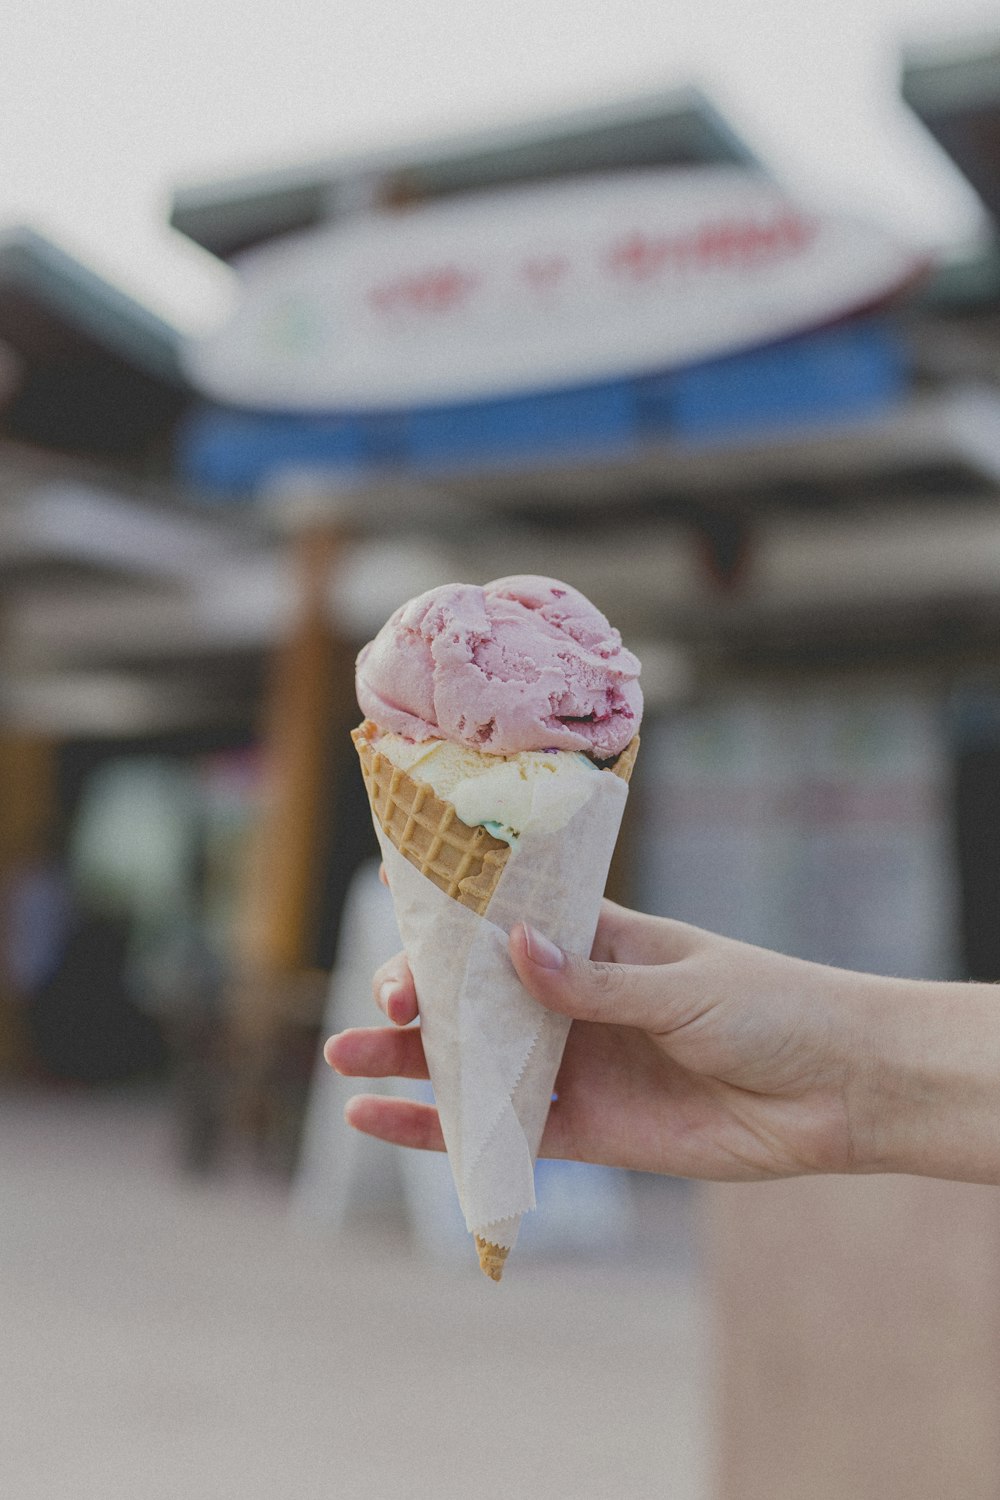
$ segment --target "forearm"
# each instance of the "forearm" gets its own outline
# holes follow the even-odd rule
[[[854,1088],[859,1170],[897,1172],[1000,1185],[1000,986],[977,984],[877,980],[865,1000],[863,1062]]]

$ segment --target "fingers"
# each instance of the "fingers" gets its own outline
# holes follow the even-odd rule
[[[345,1109],[345,1120],[355,1129],[396,1145],[425,1150],[443,1151],[445,1147],[437,1110],[431,1105],[414,1101],[371,1095],[359,1095],[350,1100]]]
[[[376,972],[373,979],[373,994],[377,1005],[395,1025],[406,1026],[416,1018],[418,1011],[416,991],[405,954],[401,952],[381,966]]]
[[[647,966],[588,961],[563,952],[534,929],[521,922],[510,931],[509,950],[513,966],[528,992],[545,1007],[582,1020],[633,1026],[653,1032],[669,1031],[683,1019],[684,964]]]
[[[325,1060],[344,1076],[427,1078],[428,1072],[419,1029],[398,1030],[388,1027],[349,1030],[329,1039],[324,1049]],[[350,1100],[345,1109],[345,1119],[353,1128],[391,1143],[412,1148],[441,1151],[445,1149],[437,1112],[433,1106],[414,1101],[371,1095],[359,1095]]]
[[[428,1079],[428,1071],[419,1029],[399,1030],[387,1027],[351,1029],[330,1038],[324,1048],[324,1057],[328,1064],[342,1075],[352,1077],[387,1077],[394,1076],[417,1079]]]

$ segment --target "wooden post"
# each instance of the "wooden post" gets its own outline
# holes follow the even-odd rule
[[[0,729],[0,897],[22,861],[43,856],[54,825],[56,788],[55,753],[52,743],[36,736]],[[4,959],[3,943],[0,941],[0,1069],[15,1069],[24,1057],[25,1046],[17,1002]]]
[[[353,655],[337,638],[329,617],[329,586],[342,544],[339,533],[313,529],[294,543],[299,592],[297,614],[285,639],[274,652],[265,689],[262,735],[265,763],[265,803],[250,872],[241,941],[242,957],[253,967],[267,971],[291,972],[309,965],[319,866],[329,800],[329,750],[334,721],[344,719],[345,702],[353,698]]]
[[[320,1019],[325,988],[324,978],[312,969],[322,867],[329,832],[334,735],[345,736],[357,716],[353,691],[353,653],[337,636],[330,619],[330,584],[344,543],[340,532],[317,528],[301,535],[294,544],[298,591],[297,609],[285,639],[274,652],[266,684],[263,714],[264,799],[258,832],[251,851],[229,1015],[233,1065],[232,1111],[238,1133],[253,1140],[259,1158],[275,1156],[275,1140],[288,1136],[280,1080],[291,1051],[300,1051],[300,1040]]]
[[[717,1391],[718,1482],[712,1500],[995,1500],[1000,1493],[1000,1196],[995,1189],[900,1176],[853,1179],[803,1179],[775,1184],[711,1185],[703,1190],[714,1303]]]

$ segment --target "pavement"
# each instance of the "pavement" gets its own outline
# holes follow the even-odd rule
[[[20,1090],[0,1091],[0,1496],[14,1500],[446,1500],[707,1500],[709,1456],[705,1313],[692,1234],[696,1190],[649,1181],[640,1187],[639,1236],[625,1254],[567,1258],[516,1252],[499,1287],[486,1281],[475,1267],[428,1260],[392,1218],[361,1222],[348,1233],[321,1234],[290,1213],[285,1185],[238,1166],[203,1179],[178,1171],[170,1110],[156,1094]]]

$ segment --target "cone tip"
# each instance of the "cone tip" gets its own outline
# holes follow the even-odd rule
[[[500,1282],[505,1262],[509,1254],[509,1247],[499,1246],[487,1241],[477,1234],[474,1238],[479,1259],[480,1267],[485,1275],[495,1282]]]

